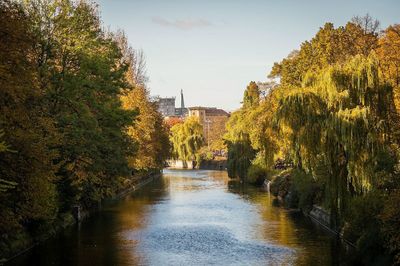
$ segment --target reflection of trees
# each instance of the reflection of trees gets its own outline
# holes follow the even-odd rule
[[[105,203],[101,211],[85,220],[78,226],[69,228],[64,231],[58,236],[49,240],[20,257],[15,260],[15,265],[142,265],[143,262],[139,254],[135,254],[137,243],[130,233],[139,231],[149,224],[146,220],[149,215],[150,207],[163,198],[168,194],[169,179],[159,178],[141,188],[120,200],[115,200]]]
[[[333,263],[332,259],[337,259],[339,256],[339,248],[334,239],[321,229],[319,229],[314,225],[305,217],[301,213],[288,210],[276,204],[276,199],[271,195],[249,184],[242,183],[238,180],[228,180],[227,185],[228,191],[238,195],[245,200],[258,207],[258,209],[264,223],[254,229],[258,231],[257,235],[270,242],[280,245],[293,248],[298,252],[295,256],[294,265],[329,265]]]
[[[248,221],[244,224],[239,226],[251,226],[250,231],[255,232],[256,237],[267,242],[296,249],[292,263],[296,265],[322,265],[339,264],[343,262],[343,253],[339,253],[338,242],[313,226],[298,213],[288,211],[280,207],[273,206],[273,197],[253,186],[228,178],[225,171],[177,171],[157,179],[121,200],[112,202],[105,205],[103,211],[83,222],[79,231],[72,230],[66,231],[59,237],[40,247],[39,256],[37,251],[29,256],[26,261],[38,261],[40,265],[57,264],[62,264],[66,261],[71,264],[90,265],[100,265],[104,264],[117,265],[141,265],[146,263],[137,250],[138,240],[136,233],[146,228],[151,222],[153,206],[164,200],[180,190],[188,190],[199,189],[199,185],[204,188],[209,182],[219,188],[225,187],[227,191],[236,195],[256,208],[255,216],[261,216],[262,224],[251,220],[253,215],[247,217]]]
[[[162,178],[158,178],[127,196],[122,201],[116,202],[115,208],[110,209],[113,212],[117,212],[118,214],[114,215],[116,220],[114,225],[110,227],[114,230],[117,228],[121,233],[116,236],[115,231],[110,233],[109,235],[113,235],[116,239],[114,244],[117,251],[117,255],[114,260],[111,260],[112,264],[136,264],[138,265],[143,263],[142,259],[139,254],[135,253],[137,245],[137,240],[132,237],[131,232],[137,232],[144,229],[148,224],[147,218],[150,218],[150,206],[155,204],[168,195],[169,179]]]

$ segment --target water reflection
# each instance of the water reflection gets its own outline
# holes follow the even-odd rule
[[[268,194],[257,189],[228,179],[225,172],[213,171],[178,171],[166,170],[163,177],[147,185],[142,189],[121,200],[107,203],[103,211],[82,223],[80,227],[70,228],[57,238],[51,239],[10,263],[16,265],[208,265],[325,265],[340,264],[336,260],[339,250],[334,238],[321,231],[301,215],[272,205],[273,199]]]

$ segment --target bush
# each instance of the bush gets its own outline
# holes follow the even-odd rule
[[[384,197],[380,192],[374,191],[361,196],[357,196],[349,200],[349,206],[345,214],[345,222],[342,230],[344,238],[356,244],[360,259],[367,265],[384,265],[389,264],[389,258],[384,249],[384,244],[381,229],[381,223],[379,219],[379,216],[384,206]]]
[[[291,170],[285,170],[280,173],[272,178],[271,184],[270,187],[270,192],[275,196],[284,199],[289,192],[290,191],[291,183]]]
[[[205,151],[207,152],[201,154],[202,159],[207,161],[215,159],[214,158],[213,152],[209,151]]]
[[[305,173],[305,172],[298,169],[288,169],[290,170],[285,170],[280,173],[272,178],[270,189],[271,192],[274,196],[279,197],[284,200],[286,205],[291,208],[299,208],[307,212],[307,211],[311,210],[313,204],[320,203],[321,194],[323,190],[323,186],[315,181],[310,174]]]
[[[386,200],[384,205],[383,210],[379,217],[382,223],[382,231],[383,237],[385,241],[385,247],[390,251],[394,258],[394,264],[400,265],[400,210],[399,206],[400,198],[400,191],[395,191],[389,195],[389,196]]]
[[[313,179],[312,175],[308,174],[303,171],[299,170],[294,170],[292,173],[292,185],[290,189],[294,195],[297,195],[298,200],[297,207],[307,212],[311,210],[313,205],[320,202],[316,202],[317,196],[322,192],[322,187]]]
[[[266,169],[258,165],[252,165],[248,168],[247,175],[247,182],[250,183],[260,186],[264,183],[264,181],[267,177],[267,173]]]

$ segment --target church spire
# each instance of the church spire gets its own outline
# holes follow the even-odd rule
[[[183,109],[185,108],[184,101],[183,91],[181,88],[181,109],[183,113]]]

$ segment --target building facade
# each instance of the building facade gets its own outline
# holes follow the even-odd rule
[[[178,108],[175,107],[175,97],[167,98],[158,98],[157,100],[159,108],[159,112],[166,118],[171,117],[178,117],[182,118],[188,115],[188,110],[189,109],[185,108],[183,93],[183,90],[181,90],[181,96],[180,94],[181,102],[181,106]]]
[[[194,116],[198,118],[200,123],[204,126],[208,123],[216,122],[216,121],[221,119],[222,118],[229,118],[229,113],[221,109],[216,108],[212,107],[190,107],[189,110],[189,116]]]
[[[227,112],[221,109],[210,107],[189,107],[189,116],[196,117],[203,126],[203,135],[205,138],[208,148],[212,150],[217,149],[221,149],[216,147],[222,145],[216,145],[217,142],[221,140],[226,131],[225,126],[229,118],[230,114]]]
[[[175,97],[170,97],[172,98],[158,98],[158,104],[159,112],[165,117],[175,116]]]

